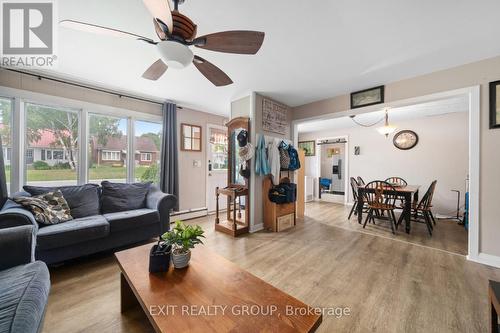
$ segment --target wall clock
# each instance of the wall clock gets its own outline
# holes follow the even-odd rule
[[[417,144],[419,140],[419,138],[417,134],[413,131],[409,130],[404,130],[395,134],[394,138],[393,139],[393,143],[396,148],[403,150],[408,150],[414,148]]]

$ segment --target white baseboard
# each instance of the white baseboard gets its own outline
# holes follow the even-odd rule
[[[250,228],[249,232],[252,233],[259,231],[264,229],[264,227],[263,223],[261,223],[259,224],[250,226]]]
[[[500,257],[484,253],[479,253],[478,256],[474,256],[468,255],[467,258],[468,260],[482,264],[490,266],[497,268],[500,268]]]
[[[170,214],[171,220],[171,222],[175,222],[177,220],[186,220],[193,219],[209,215],[206,206],[205,208],[193,209],[177,212],[172,213]]]

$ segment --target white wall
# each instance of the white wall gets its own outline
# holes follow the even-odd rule
[[[361,176],[367,181],[382,179],[392,176],[400,176],[412,184],[422,185],[420,196],[421,198],[434,178],[438,180],[433,204],[435,212],[440,214],[453,215],[456,209],[456,194],[450,191],[454,189],[460,190],[462,194],[461,202],[463,206],[463,195],[465,188],[465,182],[468,172],[468,113],[462,112],[402,121],[397,123],[398,130],[405,129],[414,130],[419,136],[419,143],[415,148],[405,151],[395,148],[392,142],[392,136],[386,138],[378,133],[374,128],[354,127],[341,130],[299,134],[299,141],[347,135],[349,143],[349,177]],[[318,177],[315,157],[307,157],[308,175]],[[361,152],[358,156],[354,155],[354,146],[360,146]],[[352,200],[352,193],[349,193],[349,200]]]

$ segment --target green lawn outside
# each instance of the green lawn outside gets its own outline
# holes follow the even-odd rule
[[[27,181],[47,181],[70,180],[76,180],[77,176],[76,171],[67,169],[57,170],[39,170],[27,169]],[[100,167],[89,168],[89,180],[114,179],[126,179],[126,168],[122,167],[100,166]],[[137,166],[135,169],[135,176],[138,180],[148,168],[144,166]],[[7,180],[10,180],[10,174],[7,170]]]

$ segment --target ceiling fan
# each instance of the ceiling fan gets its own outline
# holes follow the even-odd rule
[[[192,63],[204,76],[216,86],[225,86],[233,83],[229,76],[216,66],[199,56],[193,54],[190,46],[221,52],[240,54],[256,54],[262,45],[266,33],[255,31],[228,31],[215,33],[197,37],[197,26],[186,16],[180,13],[178,7],[186,0],[173,0],[175,10],[171,10],[169,0],[143,0],[144,4],[153,17],[154,28],[160,41],[158,42],[146,37],[116,29],[73,20],[63,20],[59,23],[65,27],[95,33],[131,38],[149,43],[157,46],[161,58],[154,62],[144,73],[141,77],[151,80],[158,80],[166,71],[169,67],[178,69],[183,68]]]

